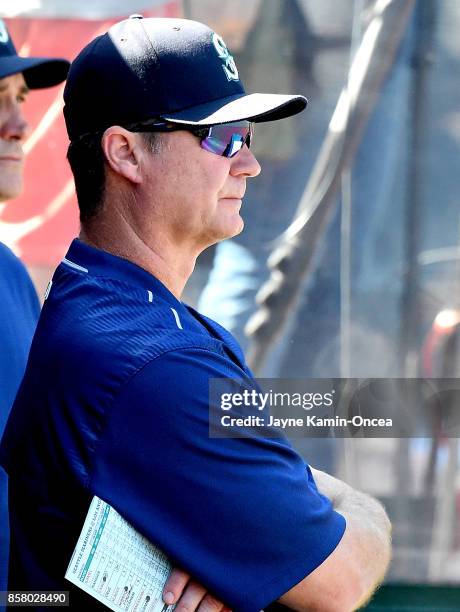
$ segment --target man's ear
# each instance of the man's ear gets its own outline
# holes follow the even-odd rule
[[[142,183],[142,178],[140,170],[141,166],[140,162],[143,152],[143,148],[139,145],[139,141],[136,133],[131,132],[120,126],[111,126],[103,133],[101,144],[106,160],[112,170],[133,183]]]

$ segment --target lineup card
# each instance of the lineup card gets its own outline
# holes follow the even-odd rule
[[[175,606],[169,606],[162,601],[163,587],[172,570],[172,566],[165,555],[140,534],[107,503],[95,496],[92,501],[75,549],[65,575],[65,578],[116,612],[170,612]]]

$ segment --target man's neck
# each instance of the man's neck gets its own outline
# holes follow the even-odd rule
[[[150,273],[166,286],[176,298],[180,299],[186,284],[194,269],[197,255],[191,256],[188,252],[186,257],[166,242],[159,240],[157,244],[149,245],[130,228],[122,238],[111,227],[110,231],[104,232],[104,225],[99,224],[95,225],[88,224],[81,228],[79,239],[91,246],[128,260]]]

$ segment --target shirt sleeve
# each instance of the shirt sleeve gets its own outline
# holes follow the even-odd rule
[[[139,531],[167,554],[174,563],[183,568],[233,609],[239,612],[257,612],[289,590],[322,563],[336,547],[345,529],[345,520],[318,491],[308,466],[285,440],[251,437],[232,439],[209,438],[209,379],[220,377],[241,378],[242,370],[225,357],[203,349],[188,349],[167,353],[149,363],[126,384],[110,410],[105,429],[94,454],[91,486],[92,492],[108,502]]]

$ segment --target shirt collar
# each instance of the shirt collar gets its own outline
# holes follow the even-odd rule
[[[91,276],[103,277],[103,278],[119,280],[130,284],[130,285],[150,291],[164,300],[171,306],[182,306],[181,302],[154,276],[134,263],[127,260],[91,246],[78,239],[74,239],[65,257],[66,263],[82,268]]]

